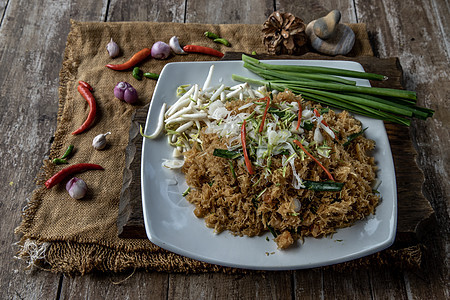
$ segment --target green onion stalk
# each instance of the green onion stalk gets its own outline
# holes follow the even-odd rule
[[[294,94],[301,94],[304,99],[367,116],[373,118],[409,126],[412,118],[425,119],[433,116],[434,111],[430,109],[421,107],[416,105],[417,96],[414,91],[374,87],[356,86],[356,81],[352,80],[356,78],[374,80],[387,80],[386,76],[378,74],[324,67],[267,64],[249,56],[243,54],[244,67],[263,79],[249,78],[234,74],[231,76],[235,80],[257,85],[263,85],[279,91],[291,90]]]

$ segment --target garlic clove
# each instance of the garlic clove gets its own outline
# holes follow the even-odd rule
[[[118,44],[114,42],[112,38],[111,38],[110,42],[107,44],[106,48],[108,52],[110,57],[113,58],[118,56],[120,51]]]
[[[112,133],[110,132],[108,132],[104,134],[100,134],[96,136],[93,140],[92,146],[97,150],[101,150],[105,148],[107,143],[106,136]]]

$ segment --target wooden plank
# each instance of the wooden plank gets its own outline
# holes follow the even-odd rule
[[[407,3],[395,1],[390,1],[378,6],[374,6],[364,1],[355,1],[359,21],[366,23],[373,39],[374,49],[381,57],[398,56],[404,70],[404,81],[407,88],[418,92],[418,103],[436,110],[434,117],[425,122],[421,121],[414,122],[410,131],[417,153],[417,162],[422,170],[425,178],[422,189],[436,212],[437,226],[437,238],[429,239],[422,239],[427,247],[425,264],[423,272],[405,272],[405,282],[409,298],[421,299],[425,298],[442,299],[448,298],[450,293],[447,281],[449,277],[448,258],[450,221],[449,217],[450,185],[448,178],[450,167],[450,154],[448,150],[450,146],[450,119],[448,101],[448,96],[450,92],[450,81],[448,72],[449,58],[449,38],[450,19],[448,3],[441,1],[414,0]],[[424,232],[424,237],[429,237],[430,230]]]
[[[405,285],[404,280],[404,272],[390,268],[377,269],[373,269],[367,270],[371,280],[371,292],[373,299],[394,299],[399,300],[404,299],[408,299]]]
[[[5,17],[7,5],[8,4],[8,0],[1,0],[0,3],[0,28],[3,22],[4,17]]]
[[[60,299],[149,299],[167,299],[168,274],[162,273],[149,273],[130,270],[130,271],[123,274],[92,274],[70,278],[64,277],[64,282],[62,286]]]
[[[153,0],[149,1],[125,1],[111,0],[108,7],[108,15],[106,21],[114,22],[115,21],[141,21],[164,22],[184,22],[186,1],[182,0],[177,0],[157,1]]]
[[[423,266],[421,270],[406,270],[404,273],[405,289],[409,299],[440,299],[438,300],[450,299],[449,278],[448,273],[449,271],[448,266],[449,265],[442,261],[442,256],[449,252],[442,240],[442,235],[435,231],[432,232],[428,232],[425,243],[428,249],[424,258]]]
[[[330,270],[323,270],[323,299],[340,299],[341,297],[345,299],[372,299],[371,286],[369,276],[366,270],[360,268],[360,269],[345,272],[341,272]]]
[[[341,0],[334,0],[328,1],[318,0],[311,0],[303,1],[299,6],[299,3],[294,1],[284,0],[276,0],[275,3],[276,10],[293,13],[296,16],[302,19],[306,24],[313,20],[324,16],[330,12],[331,10],[338,9],[341,11],[341,21],[347,23],[356,23],[357,21],[353,5],[353,1]]]
[[[311,270],[300,270],[295,272],[293,277],[294,287],[294,295],[295,299],[313,300],[318,299],[323,299],[323,270],[319,268]]]
[[[263,24],[266,19],[273,11],[273,2],[269,0],[257,1],[256,0],[250,1],[231,0],[229,1],[209,1],[202,0],[198,1],[187,1],[186,23],[226,24]]]
[[[190,275],[170,274],[170,278],[168,294],[168,299],[290,299],[292,289],[290,272],[267,272],[265,273],[257,273],[242,275],[220,274],[204,274]]]
[[[82,18],[94,16],[96,10],[80,11],[84,4],[91,8],[96,4],[90,1],[78,1],[78,6],[66,1],[32,1],[10,0],[0,2],[0,16],[2,16],[0,31],[0,96],[3,105],[0,114],[1,139],[0,148],[0,181],[0,193],[7,201],[0,202],[0,246],[0,288],[2,296],[9,299],[56,299],[61,275],[45,272],[37,272],[30,275],[24,272],[25,263],[13,259],[18,249],[13,243],[20,237],[14,235],[14,230],[21,222],[21,211],[35,187],[34,180],[42,164],[42,160],[50,147],[50,141],[55,128],[58,97],[58,79],[66,37],[70,27],[69,20],[73,16]]]

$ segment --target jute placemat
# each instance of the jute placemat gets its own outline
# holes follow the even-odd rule
[[[85,274],[94,270],[120,272],[130,269],[140,269],[173,272],[234,272],[238,270],[203,263],[165,251],[147,240],[118,238],[116,225],[126,149],[128,143],[132,112],[150,102],[156,81],[147,79],[138,81],[133,78],[130,71],[118,72],[105,68],[106,64],[124,62],[136,52],[160,40],[167,42],[174,35],[178,36],[182,44],[193,44],[209,46],[224,52],[228,50],[235,51],[265,53],[261,35],[261,25],[224,25],[136,22],[110,23],[85,23],[72,21],[60,75],[59,106],[55,138],[50,151],[49,160],[45,160],[42,170],[37,179],[37,187],[23,213],[23,222],[15,231],[21,235],[19,257],[27,259],[30,265],[37,264],[50,271],[72,274]],[[88,183],[89,191],[85,199],[77,201],[69,197],[64,184],[60,184],[51,189],[44,188],[43,182],[63,167],[52,164],[50,160],[61,155],[69,144],[75,145],[75,152],[69,160],[70,164],[89,162],[103,165],[105,171],[90,171],[77,175]],[[85,80],[93,86],[98,108],[95,124],[85,133],[74,136],[69,134],[82,124],[90,108],[76,90],[79,80]],[[159,73],[167,62],[214,60],[218,58],[197,54],[174,56],[165,61],[150,59],[139,65],[143,71]],[[135,105],[129,105],[114,98],[113,89],[118,81],[129,81],[139,92],[139,102]],[[350,55],[373,55],[364,24],[350,24],[358,39]],[[91,146],[94,136],[109,131],[108,146],[104,151],[95,151]],[[202,35],[207,30],[218,33],[232,42],[232,48],[213,43]],[[121,56],[113,60],[109,58],[105,48],[111,37],[121,46]],[[384,254],[379,254],[375,258],[382,262]]]

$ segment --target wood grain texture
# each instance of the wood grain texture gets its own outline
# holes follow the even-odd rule
[[[52,135],[56,127],[59,73],[67,35],[70,26],[69,19],[74,16],[81,18],[95,19],[95,7],[102,8],[97,2],[85,1],[92,14],[82,11],[80,6],[64,1],[40,1],[41,3],[17,0],[1,1],[1,8],[7,7],[0,28],[0,97],[2,104],[0,111],[1,144],[0,149],[0,193],[3,197],[0,203],[0,260],[0,282],[1,298],[14,299],[53,299],[57,297],[60,275],[44,272],[40,272],[30,275],[23,272],[25,265],[13,258],[18,248],[12,244],[19,238],[14,235],[14,228],[18,226],[21,220],[21,211],[35,187],[34,179],[42,164],[42,160],[48,152]],[[4,13],[0,9],[0,16]]]
[[[388,267],[386,268],[371,270],[367,270],[370,279],[371,285],[370,289],[371,295],[373,299],[394,299],[399,300],[408,299],[406,292],[405,284],[403,278],[403,273]]]
[[[168,295],[168,299],[240,299],[288,299],[291,297],[292,285],[290,272],[267,272],[267,273],[240,275],[218,274],[205,274],[185,276],[178,275],[170,275]]]
[[[411,127],[411,136],[418,154],[417,161],[424,174],[423,193],[429,200],[435,211],[438,225],[436,234],[441,238],[428,240],[428,261],[432,266],[426,265],[428,272],[413,274],[405,273],[405,279],[408,295],[415,295],[419,298],[429,298],[444,299],[449,297],[448,283],[442,295],[442,290],[436,289],[442,278],[449,278],[449,266],[450,220],[449,216],[450,202],[450,184],[449,180],[450,164],[450,112],[450,105],[448,100],[450,95],[450,82],[448,70],[450,59],[448,35],[450,26],[448,1],[426,1],[417,0],[406,2],[387,2],[380,6],[373,5],[365,1],[356,1],[357,14],[360,21],[366,23],[373,39],[375,50],[381,57],[398,56],[404,70],[403,80],[407,89],[415,90],[418,94],[418,103],[436,110],[435,116],[425,122],[421,121],[414,122]]]
[[[450,194],[448,181],[449,105],[445,100],[449,98],[448,64],[449,60],[449,1],[364,1],[360,0],[322,1],[247,1],[247,5],[234,0],[228,7],[218,0],[162,1],[77,0],[67,1],[49,1],[0,0],[0,89],[0,131],[2,142],[0,146],[0,192],[4,196],[0,203],[0,266],[0,293],[6,299],[91,298],[171,298],[176,297],[209,299],[216,295],[236,295],[240,298],[252,299],[264,292],[266,297],[309,299],[340,298],[353,299],[363,295],[370,299],[449,299],[448,274],[448,198]],[[99,274],[73,278],[61,278],[61,293],[59,294],[60,275],[43,272],[27,275],[22,270],[23,265],[12,260],[15,251],[13,229],[20,223],[20,211],[34,187],[33,181],[50,146],[50,141],[56,125],[58,74],[71,18],[80,21],[162,21],[212,23],[261,23],[275,8],[291,12],[309,22],[335,8],[342,10],[344,22],[366,22],[372,37],[376,53],[382,57],[399,57],[405,72],[404,80],[407,88],[418,90],[421,104],[438,110],[435,119],[426,122],[414,124],[410,133],[415,143],[419,162],[425,174],[424,192],[433,204],[440,226],[437,233],[426,243],[428,250],[423,270],[418,272],[387,270],[368,270],[368,275],[357,273],[343,276],[351,283],[342,282],[339,272],[326,276],[326,270],[308,270],[241,277],[223,274],[195,276],[137,272],[121,284],[112,284],[126,278],[129,274],[117,275]],[[325,290],[324,286],[334,289],[335,295]],[[363,292],[367,287],[371,294]]]
[[[108,15],[106,21],[141,21],[164,22],[184,22],[186,1],[180,0],[156,1],[157,0],[145,1],[131,1],[111,0],[108,9]]]
[[[126,273],[117,275],[111,274],[92,274],[71,278],[64,277],[64,283],[61,290],[60,299],[167,299],[168,274],[160,273],[148,273],[142,272],[130,271]]]
[[[404,80],[406,88],[417,91],[419,104],[430,107],[436,111],[434,117],[424,122],[414,122],[412,126],[412,136],[419,153],[418,161],[425,175],[424,191],[429,197],[431,203],[437,211],[437,216],[443,230],[448,234],[450,226],[449,216],[450,184],[448,180],[450,168],[450,154],[448,150],[450,145],[450,104],[448,100],[450,93],[450,82],[448,68],[450,58],[448,50],[448,29],[450,25],[448,18],[448,2],[446,8],[440,1],[415,1],[407,4],[402,2],[388,3],[378,9],[361,0],[358,13],[360,20],[368,24],[368,30],[372,32],[377,51],[381,57],[398,56],[404,69]],[[431,12],[424,15],[423,10]]]
[[[263,23],[273,10],[273,2],[268,0],[254,1],[247,1],[231,0],[229,1],[187,1],[186,23],[199,23],[222,24],[239,24],[243,23],[250,24],[263,24]]]
[[[296,1],[282,0],[276,0],[275,2],[276,10],[278,10],[292,13],[303,20],[306,24],[313,20],[317,19],[326,15],[332,10],[337,9],[341,11],[341,22],[346,23],[357,23],[355,11],[352,1],[340,0],[325,1],[307,0],[300,3]]]

